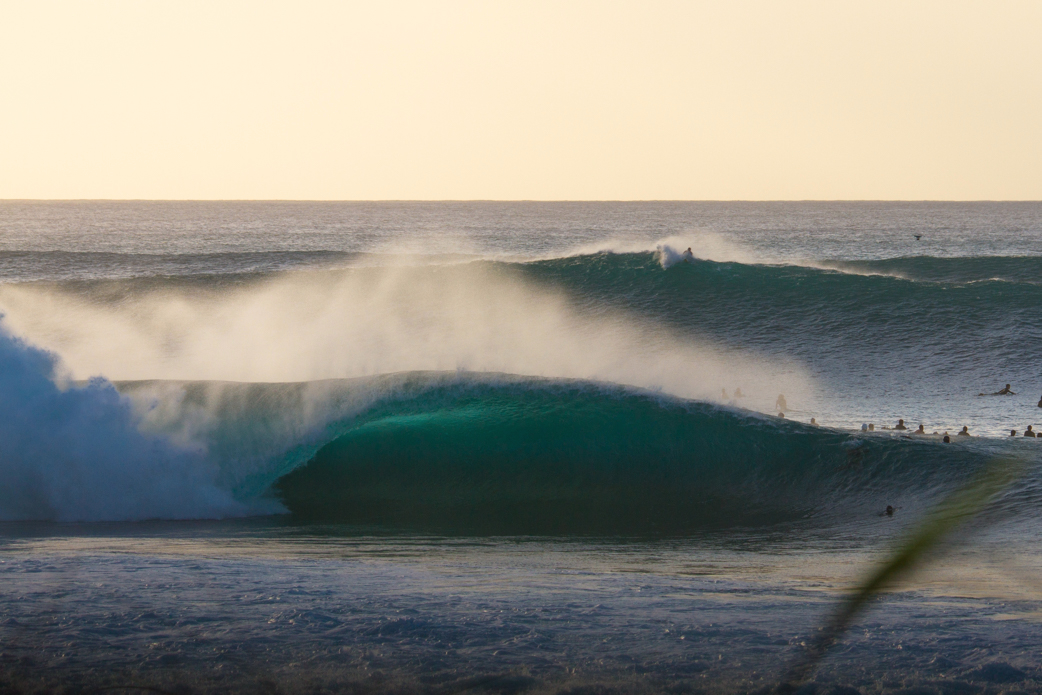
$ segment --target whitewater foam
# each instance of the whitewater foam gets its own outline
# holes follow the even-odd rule
[[[245,514],[249,509],[215,484],[216,469],[202,450],[177,446],[164,437],[142,434],[130,403],[107,381],[97,378],[82,386],[58,386],[63,377],[56,356],[26,344],[0,325],[0,494],[0,519],[93,520],[132,520],[158,518],[211,518]]]
[[[732,237],[705,230],[692,230],[682,233],[668,236],[652,241],[628,238],[612,238],[579,245],[564,252],[540,255],[536,260],[547,260],[608,253],[617,254],[655,253],[663,267],[667,268],[682,259],[684,250],[691,247],[694,258],[719,262],[758,263],[773,262],[761,253],[756,253]]]

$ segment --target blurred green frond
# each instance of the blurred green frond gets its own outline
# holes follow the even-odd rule
[[[863,581],[854,590],[843,602],[836,613],[823,628],[819,636],[803,656],[791,669],[779,688],[780,693],[791,693],[812,674],[827,651],[843,634],[866,603],[888,588],[892,587],[907,573],[921,564],[938,545],[963,523],[975,517],[1024,473],[1025,463],[1018,459],[995,459],[990,462],[971,480],[948,495],[930,510],[920,524],[910,531],[883,563]]]

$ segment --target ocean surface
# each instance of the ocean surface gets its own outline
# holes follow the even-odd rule
[[[898,584],[876,596],[799,687],[803,693],[1042,693],[1042,439],[1021,436],[1042,417],[1042,203],[528,203],[0,202],[0,692],[504,693],[772,692],[802,658],[851,590],[923,524],[932,507],[1002,461],[1017,461],[1018,477]]]

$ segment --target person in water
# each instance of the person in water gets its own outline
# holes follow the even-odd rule
[[[1040,408],[1042,408],[1042,399],[1041,397],[1037,405]]]
[[[957,436],[970,436],[969,432],[968,431],[968,426],[963,426],[962,430],[958,433],[957,432]]]
[[[780,394],[776,400],[775,407],[778,412],[781,413],[788,409],[786,400],[784,394]]]
[[[897,430],[907,430],[907,428],[904,423],[904,419],[899,419],[897,425],[892,429]]]
[[[1033,425],[1028,425],[1025,431],[1023,436],[1035,438],[1037,436],[1033,429]]]
[[[817,424],[816,420],[813,416],[810,421],[810,424],[816,426]]]
[[[688,247],[682,254],[682,260],[685,262],[690,262],[694,259],[692,248]]]
[[[920,423],[918,429],[913,433],[916,434],[921,434],[925,435],[926,434],[923,423]]]
[[[894,510],[893,506],[889,505],[886,507],[885,514],[888,516],[892,517],[894,514]]]
[[[869,423],[868,426],[868,430],[871,432],[875,430],[874,425],[873,423]]]
[[[950,437],[946,432],[945,434],[942,441],[945,443],[950,443]]]
[[[993,396],[1002,395],[1016,395],[1016,393],[1011,391],[1011,384],[1006,384],[1004,388],[998,391],[989,394],[983,393],[979,393],[978,396],[995,395]],[[1039,402],[1042,403],[1042,401]]]
[[[1009,437],[1015,437],[1017,436],[1017,432],[1015,429],[1011,429]]]

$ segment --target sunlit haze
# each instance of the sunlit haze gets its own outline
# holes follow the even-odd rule
[[[1042,195],[1042,64],[1038,40],[1042,3],[1034,2],[526,2],[5,2],[0,9],[0,198],[265,199],[346,200],[457,199],[634,200],[657,199],[1039,199]]]

